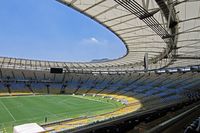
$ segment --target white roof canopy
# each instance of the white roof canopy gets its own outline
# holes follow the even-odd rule
[[[148,53],[148,57],[151,68],[158,68],[166,66],[172,66],[176,67],[181,66],[195,65],[200,64],[200,1],[198,0],[56,0],[86,15],[107,28],[120,38],[125,44],[127,49],[127,53],[125,56],[115,60],[111,60],[107,62],[95,63],[78,63],[56,62],[29,60],[10,58],[0,58],[0,63],[9,65],[16,66],[17,64],[34,67],[40,66],[41,67],[62,67],[67,66],[70,68],[80,68],[117,67],[121,66],[132,67],[142,66],[145,53]]]

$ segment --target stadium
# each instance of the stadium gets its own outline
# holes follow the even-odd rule
[[[200,0],[55,0],[63,6],[67,6],[84,15],[110,31],[123,42],[127,50],[126,54],[122,57],[112,60],[89,62],[67,62],[25,59],[12,57],[0,57],[0,133],[27,133],[44,132],[55,133],[59,132],[82,133],[114,133],[133,132],[140,133],[144,132],[155,133],[166,132],[164,133],[195,132],[200,132],[200,122],[199,113],[200,107],[199,103],[200,95],[200,18]]]

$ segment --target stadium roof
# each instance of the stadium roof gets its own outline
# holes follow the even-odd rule
[[[1,57],[0,59],[1,67],[14,67],[14,68],[23,66],[28,68],[39,67],[64,67],[77,69],[82,68],[103,68],[128,69],[126,68],[135,69],[143,69],[145,52],[148,56],[150,69],[165,67],[176,67],[200,64],[200,0],[56,0],[86,15],[107,28],[122,40],[126,46],[127,50],[127,54],[121,58],[104,62],[94,63],[78,63],[56,62],[29,60]]]

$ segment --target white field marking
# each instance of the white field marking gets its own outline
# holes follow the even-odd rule
[[[103,103],[110,104],[114,106],[116,105],[114,103],[106,102],[99,100],[87,98],[82,96],[78,96],[74,95],[74,97],[76,97],[89,100],[94,101],[95,101]]]
[[[4,99],[10,98],[25,97],[36,97],[51,96],[62,96],[60,95],[38,95],[32,96],[34,95],[30,95],[26,96],[12,96],[4,97],[0,97],[1,100],[1,98]],[[61,117],[59,115],[65,114],[66,113],[55,114],[48,111],[46,111],[38,109],[33,109],[35,110],[45,112],[48,114],[49,114],[49,116]],[[16,120],[10,112],[5,105],[1,102],[1,103],[8,113],[10,114],[14,121],[11,122],[13,122],[17,121]],[[41,116],[37,117],[34,118],[40,118]],[[70,95],[65,95],[68,96]],[[26,120],[25,118],[24,120]],[[30,120],[32,120],[31,118]]]
[[[28,95],[14,96],[0,96],[0,99],[12,98],[23,97],[43,97],[46,96],[44,97],[53,96],[72,96],[70,95],[58,95],[54,94],[44,95],[46,94],[42,95],[43,94],[39,95]]]
[[[116,105],[114,104],[109,102],[105,102],[100,100],[97,100],[89,98],[84,97],[77,95],[56,95],[53,94],[49,95],[34,95],[20,96],[11,96],[5,97],[0,97],[0,99],[3,98],[2,99],[6,98],[10,98],[23,97],[39,97],[48,96],[46,97],[51,96],[67,96],[76,97],[89,100],[93,101],[102,102],[100,103],[105,103],[113,105]]]
[[[23,95],[19,96],[3,96],[1,97],[0,95],[0,99],[6,99],[9,98],[7,99],[12,98],[25,97],[35,97],[48,96],[57,96],[55,95]]]
[[[12,114],[4,104],[1,100],[0,101],[3,106],[13,119],[15,122],[16,120]]]

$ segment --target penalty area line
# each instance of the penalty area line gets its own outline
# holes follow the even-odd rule
[[[1,100],[0,101],[2,105],[12,118],[15,122],[16,120],[12,114],[5,105]]]

